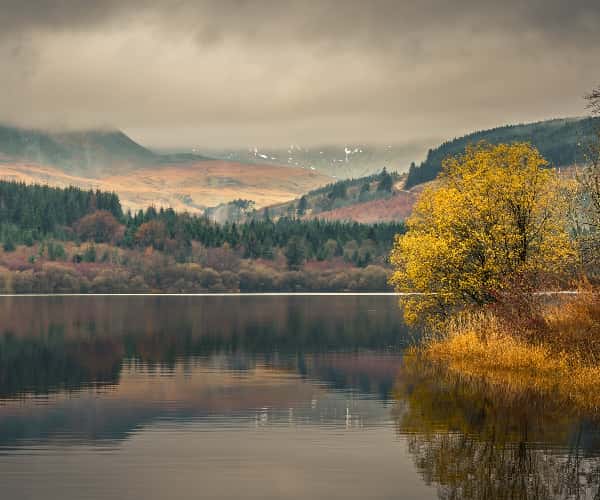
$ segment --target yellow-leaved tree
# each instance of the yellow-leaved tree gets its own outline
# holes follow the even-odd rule
[[[547,168],[547,163],[537,149],[526,143],[492,145],[481,143],[467,148],[463,155],[445,160],[442,173],[434,183],[423,191],[407,223],[407,232],[396,237],[390,260],[395,268],[391,281],[398,292],[413,292],[429,294],[424,296],[406,296],[401,299],[407,321],[414,323],[435,313],[446,313],[465,304],[482,304],[493,301],[496,294],[519,278],[534,283],[543,276],[556,275],[566,270],[572,263],[575,253],[568,231],[568,197],[555,171]]]

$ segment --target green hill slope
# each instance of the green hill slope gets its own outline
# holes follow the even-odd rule
[[[429,151],[425,160],[418,166],[411,166],[406,183],[406,190],[421,183],[433,180],[441,170],[442,162],[445,158],[462,153],[467,145],[483,141],[493,143],[529,142],[538,148],[544,157],[549,161],[552,166],[557,167],[576,164],[583,160],[584,150],[583,144],[593,140],[594,130],[600,127],[600,118],[574,118],[572,119],[557,119],[527,124],[505,126],[483,131],[478,131],[444,143],[438,147]]]

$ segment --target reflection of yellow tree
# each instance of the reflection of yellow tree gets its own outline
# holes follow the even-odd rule
[[[582,450],[583,427],[578,418],[530,394],[492,393],[485,385],[471,384],[426,365],[414,358],[408,360],[398,378],[395,390],[396,397],[405,403],[405,411],[396,413],[397,432],[407,435],[409,449],[420,472],[428,484],[438,484],[440,498],[500,498],[587,498],[599,494],[600,478],[600,461],[592,458]]]

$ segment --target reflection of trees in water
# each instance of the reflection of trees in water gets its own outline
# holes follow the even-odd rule
[[[297,362],[283,356],[290,369],[302,372],[307,369],[302,354],[341,350],[376,349],[401,345],[406,341],[407,333],[393,298],[349,297],[274,297],[255,298],[233,297],[188,298],[140,297],[86,297],[20,298],[0,303],[0,396],[28,393],[45,393],[65,388],[74,389],[93,384],[117,383],[123,359],[135,360],[147,366],[174,367],[177,361],[224,352],[231,363],[254,364],[247,359],[259,354],[267,364],[283,362],[273,353],[300,353]],[[330,373],[332,380],[345,377],[342,365],[339,371]],[[324,369],[312,367],[312,371],[324,375]],[[380,391],[390,393],[384,381]],[[363,386],[370,389],[371,384],[364,381]],[[238,370],[244,366],[231,366]]]
[[[65,340],[59,327],[54,325],[49,329],[47,337],[42,340],[38,338],[19,338],[9,332],[0,337],[0,397],[12,396],[25,393],[46,394],[64,389],[79,389],[87,386],[113,384],[118,382],[123,352],[122,346],[113,339],[83,339],[79,342]]]
[[[549,401],[540,400],[529,394],[491,393],[487,387],[451,377],[439,370],[421,365],[416,359],[410,359],[399,375],[395,393],[398,399],[404,402],[403,410],[396,413],[397,432],[407,435],[409,450],[419,471],[428,484],[437,484],[440,498],[449,499],[467,498],[471,499],[490,498],[496,499],[533,498],[539,499],[560,498],[600,498],[600,460],[596,455],[600,450],[597,433],[599,427],[579,416],[571,415],[562,408],[553,407]]]

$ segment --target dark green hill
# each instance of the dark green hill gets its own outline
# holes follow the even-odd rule
[[[406,190],[421,183],[433,180],[441,170],[443,159],[462,153],[468,144],[475,144],[482,140],[493,144],[517,142],[529,142],[539,149],[542,155],[555,167],[571,165],[582,162],[585,149],[583,145],[590,142],[594,136],[594,131],[600,127],[600,118],[573,118],[571,119],[556,119],[528,124],[512,125],[472,133],[445,143],[434,149],[429,150],[426,159],[418,166],[412,166],[409,170],[406,185]]]
[[[113,173],[119,173],[142,166],[197,161],[205,158],[195,155],[160,155],[142,146],[119,130],[95,130],[64,132],[50,132],[0,125],[0,155],[11,160],[29,161],[58,167],[67,172],[87,176],[94,176]]]

